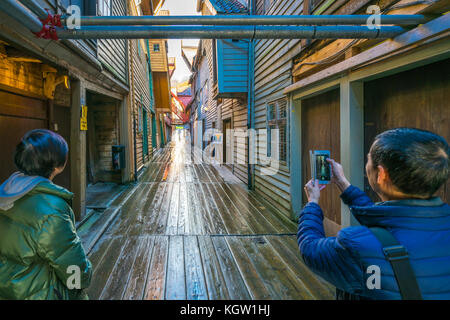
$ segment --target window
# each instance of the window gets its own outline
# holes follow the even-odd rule
[[[158,44],[153,44],[153,51],[156,52],[160,52],[160,45]]]
[[[97,12],[99,16],[110,16],[112,15],[112,11],[111,8],[112,8],[111,4],[111,0],[98,0],[97,5]]]
[[[287,161],[287,135],[288,137],[287,128],[287,98],[283,98],[272,102],[267,105],[266,115],[267,123],[267,157],[271,157],[272,153],[272,147],[271,143],[272,139],[272,129],[279,129],[279,141],[278,146],[279,150],[279,160],[285,162]]]

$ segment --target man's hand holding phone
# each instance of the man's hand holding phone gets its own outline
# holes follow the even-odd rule
[[[339,188],[341,192],[345,191],[350,185],[349,181],[346,179],[342,165],[330,158],[327,158],[326,161],[330,164],[331,170],[331,178],[330,182],[336,184],[338,188]],[[304,188],[308,201],[309,202],[319,203],[320,196],[320,192],[326,187],[326,184],[320,184],[318,179],[314,180],[314,177],[306,184]]]
[[[320,191],[324,189],[327,185],[321,185],[319,184],[319,180],[315,180],[315,183],[312,179],[305,185],[304,189],[308,200],[308,202],[313,202],[317,204],[319,203],[320,195]]]
[[[331,178],[331,182],[337,185],[341,192],[345,191],[350,185],[349,181],[346,179],[342,165],[338,163],[334,160],[328,157],[327,161],[331,166],[331,171],[332,173]]]

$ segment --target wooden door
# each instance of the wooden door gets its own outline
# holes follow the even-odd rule
[[[376,135],[386,130],[398,127],[411,127],[429,130],[442,136],[450,143],[450,59],[449,59],[365,83],[364,92],[365,116],[365,154],[367,162],[367,155]],[[450,202],[450,180],[438,192],[445,202]],[[366,191],[374,200],[379,201],[378,196],[371,190],[366,177],[365,184]]]
[[[17,145],[20,141],[24,134],[33,129],[48,129],[48,110],[46,101],[25,97],[0,90],[0,148],[1,152],[0,159],[0,184],[10,176],[13,172],[17,171],[14,164],[14,153]]]
[[[340,163],[340,96],[339,89],[335,89],[325,93],[302,101],[302,169],[303,185],[307,183],[311,178],[309,158],[309,150],[330,150],[331,158]],[[334,227],[334,231],[341,223],[341,201],[339,197],[340,192],[336,186],[329,184],[321,193],[320,204],[326,218]],[[306,204],[306,194],[303,198],[304,204]]]

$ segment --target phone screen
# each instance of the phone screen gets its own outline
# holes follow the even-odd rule
[[[330,157],[327,155],[323,154],[320,154],[316,155],[316,178],[321,181],[330,181],[331,179],[331,172],[330,165],[326,160]]]

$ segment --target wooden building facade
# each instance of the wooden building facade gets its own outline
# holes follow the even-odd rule
[[[215,153],[216,161],[225,165],[244,183],[248,183],[247,128],[247,120],[248,64],[248,40],[227,40],[205,39],[200,41],[199,49],[194,60],[194,84],[193,97],[194,101],[192,105],[197,112],[191,112],[193,136],[197,144],[205,148],[209,141],[202,141],[204,133],[208,130],[217,130],[224,133],[222,148]],[[228,1],[220,0],[211,1],[207,0],[197,0],[197,11],[204,15],[217,15],[248,14],[248,9],[244,1],[232,0]],[[227,130],[234,130],[229,132],[235,133],[227,135]]]
[[[392,39],[343,39],[333,40],[277,39],[257,40],[255,44],[254,67],[254,127],[260,135],[257,150],[258,161],[254,173],[254,189],[268,201],[276,204],[282,214],[296,220],[304,204],[303,186],[309,179],[309,149],[329,149],[334,159],[342,163],[352,183],[370,192],[364,169],[367,152],[376,134],[393,127],[405,126],[429,129],[450,140],[448,129],[449,111],[448,102],[449,65],[448,10],[448,1],[438,1],[423,3],[410,0],[389,0],[378,2],[367,0],[333,0],[329,1],[311,0],[255,0],[256,15],[300,15],[365,14],[369,5],[378,5],[383,14],[430,14],[434,19]],[[241,137],[226,137],[226,129],[242,129],[243,133],[248,129],[246,96],[232,97],[224,92],[220,73],[231,59],[223,50],[228,41],[216,40],[201,40],[193,66],[193,98],[191,118],[193,141],[198,142],[202,133],[209,128],[216,128],[223,133],[223,149],[219,157],[226,163],[233,163],[230,167],[235,175],[247,184],[248,172],[247,150],[242,154],[234,153],[234,160],[228,157],[240,142],[247,148],[246,133]],[[341,205],[338,190],[332,186],[324,191],[321,204],[326,212],[325,224],[328,234],[336,234],[340,228],[353,223],[347,208]],[[198,1],[197,10],[205,15],[244,13],[233,9],[238,0],[211,0]],[[272,174],[264,174],[266,167],[260,159],[270,159],[275,152],[279,157],[279,161],[271,160],[270,166],[277,168]],[[270,141],[271,129],[278,129],[280,140],[274,151]],[[439,193],[448,201],[448,185]],[[234,80],[239,79],[242,73],[235,73]]]
[[[128,44],[129,52],[129,63],[130,93],[128,97],[128,101],[131,106],[132,121],[130,130],[135,138],[134,149],[134,153],[136,158],[133,165],[136,165],[136,172],[138,175],[151,159],[155,150],[157,148],[153,140],[157,138],[152,135],[157,126],[153,122],[156,117],[154,107],[155,103],[154,99],[153,90],[154,83],[151,72],[152,68],[151,57],[148,44],[149,39],[130,39]],[[153,11],[145,11],[133,1],[129,1],[129,15],[138,16],[145,14],[151,15]]]
[[[142,41],[108,40],[69,40],[55,41],[38,38],[10,15],[0,11],[0,103],[0,134],[4,137],[0,145],[5,152],[0,157],[1,168],[0,179],[4,180],[15,170],[12,159],[15,147],[21,138],[27,131],[38,128],[46,128],[60,133],[69,143],[69,160],[65,171],[55,179],[55,183],[67,188],[75,194],[73,207],[77,220],[83,219],[86,211],[86,191],[88,183],[111,182],[123,183],[134,179],[134,159],[133,114],[143,129],[147,127],[148,153],[142,152],[138,155],[142,163],[149,160],[151,155],[151,125],[144,126],[145,112],[139,113],[139,109],[147,111],[151,109],[151,76],[144,48],[141,52]],[[137,10],[130,12],[135,3],[131,0],[104,0],[90,1],[62,0],[54,1],[40,0],[35,2],[53,14],[65,14],[68,5],[79,5],[83,15],[119,15],[136,14]],[[114,167],[112,149],[116,144],[125,147],[125,162],[121,168]],[[148,8],[160,7],[163,1],[149,1],[141,1],[141,6]],[[143,151],[145,147],[142,137],[137,136],[137,144]],[[131,74],[130,60],[134,61]]]
[[[161,39],[148,39],[148,49],[150,53],[151,70],[153,81],[153,92],[155,105],[155,113],[153,122],[156,126],[156,144],[158,148],[163,147],[166,145],[170,137],[168,134],[171,130],[165,119],[171,117],[171,111],[170,74],[168,56],[168,47],[167,40]],[[157,13],[160,15],[169,15],[168,10],[163,10]]]
[[[450,142],[450,110],[449,106],[450,66],[450,16],[445,14],[449,9],[449,2],[418,3],[414,1],[385,1],[379,4],[384,14],[412,14],[419,13],[430,14],[435,18],[392,39],[384,40],[319,40],[303,43],[299,54],[292,59],[291,72],[293,84],[282,90],[289,100],[290,130],[290,193],[293,219],[297,216],[305,202],[302,186],[310,179],[308,153],[310,149],[329,149],[333,158],[341,162],[351,183],[368,192],[375,202],[379,200],[369,187],[365,173],[366,156],[376,134],[395,127],[412,127],[434,131]],[[340,228],[356,224],[346,206],[341,205],[337,187],[326,188],[320,202],[325,214],[324,223],[328,234],[336,234]],[[371,1],[352,0],[343,2],[335,1],[323,8],[323,2],[309,2],[309,13],[334,14],[363,14],[369,4],[377,4]],[[449,185],[449,181],[438,193],[447,203],[450,199]]]

